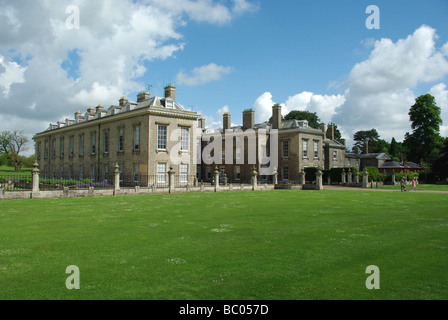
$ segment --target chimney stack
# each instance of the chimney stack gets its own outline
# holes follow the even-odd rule
[[[205,119],[201,117],[201,118],[198,119],[198,128],[205,129]]]
[[[273,111],[272,122],[272,129],[281,129],[282,125],[282,122],[281,105],[277,104],[272,107]]]
[[[254,123],[255,113],[253,109],[247,109],[243,111],[243,130],[249,129],[253,129],[254,127]]]
[[[334,124],[332,123],[328,125],[327,136],[327,138],[331,140],[335,140],[335,137]]]
[[[174,100],[175,100],[175,94],[176,86],[175,88],[174,84],[170,83],[164,88],[165,90],[165,98],[170,98]]]
[[[231,127],[231,117],[230,113],[226,112],[223,115],[223,129],[225,130],[229,130]]]
[[[104,109],[104,108],[100,103],[96,108],[96,113],[98,113]]]
[[[150,98],[150,96],[149,92],[145,91],[140,92],[137,96],[137,103],[139,103]],[[120,106],[122,106],[121,103]]]
[[[119,106],[121,106],[121,107],[126,105],[128,102],[128,100],[126,96],[123,96],[119,101]]]
[[[326,133],[326,124],[322,122],[319,127],[320,128],[322,132]]]

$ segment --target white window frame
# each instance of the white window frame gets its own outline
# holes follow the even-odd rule
[[[167,164],[165,163],[157,163],[157,183],[166,183],[166,170]]]
[[[302,140],[303,156],[303,158],[308,158],[308,144],[309,140]]]
[[[180,164],[180,182],[183,183],[188,183],[188,177],[189,165],[187,164]]]
[[[140,149],[140,125],[137,125],[133,127],[133,150],[135,151],[139,151]]]
[[[188,152],[189,150],[189,128],[182,127],[181,130],[181,151],[184,152]]]
[[[168,128],[167,130],[167,125],[158,125],[157,130],[157,149],[160,150],[167,150],[167,134]]]

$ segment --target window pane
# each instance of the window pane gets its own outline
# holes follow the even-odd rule
[[[188,151],[189,149],[189,129],[187,128],[181,128],[181,151]]]
[[[289,141],[283,141],[283,158],[287,158],[289,155]]]
[[[108,153],[109,151],[109,132],[104,132],[104,153]]]
[[[124,129],[122,128],[120,129],[119,130],[119,146],[118,150],[119,152],[123,151],[124,145]]]
[[[140,126],[135,126],[134,129],[134,150],[139,150],[140,140]]]
[[[181,164],[180,167],[180,181],[183,182],[188,182],[188,164]]]
[[[165,183],[166,181],[166,164],[164,163],[159,163],[157,167],[157,182],[160,183]]]
[[[167,127],[165,126],[158,126],[158,149],[165,150],[166,150],[166,145],[167,131]]]

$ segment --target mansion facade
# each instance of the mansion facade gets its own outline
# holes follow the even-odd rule
[[[137,102],[131,102],[125,97],[120,98],[118,105],[113,105],[106,109],[100,105],[95,108],[89,108],[86,113],[76,112],[73,119],[66,119],[50,125],[48,129],[34,136],[36,160],[43,178],[58,179],[108,181],[114,172],[117,163],[121,175],[145,182],[152,176],[158,183],[166,183],[168,178],[167,171],[172,169],[183,183],[191,183],[195,181],[213,182],[214,170],[219,169],[221,178],[226,178],[230,182],[249,182],[254,169],[259,173],[261,181],[271,181],[274,170],[278,175],[278,181],[298,181],[300,172],[306,167],[318,167],[322,169],[347,166],[345,142],[336,140],[334,136],[334,125],[321,123],[319,129],[311,128],[306,120],[282,120],[281,106],[275,105],[272,109],[272,122],[255,123],[255,111],[251,109],[243,110],[243,124],[239,126],[231,126],[231,116],[228,112],[223,115],[223,128],[215,130],[206,128],[204,119],[198,113],[186,110],[176,101],[175,86],[170,84],[164,88],[165,94],[163,98],[150,96],[149,92],[138,93]],[[225,141],[227,135],[232,141],[232,147],[226,150],[224,143],[217,148],[210,148],[214,141]],[[266,163],[262,158],[269,158],[271,163]]]
[[[225,177],[231,182],[249,182],[254,169],[260,176],[261,182],[272,182],[272,173],[276,171],[278,182],[299,181],[300,172],[307,167],[318,167],[322,169],[327,169],[335,167],[344,167],[346,163],[344,141],[337,141],[334,137],[334,125],[321,123],[319,130],[311,128],[306,120],[282,120],[281,105],[274,105],[272,109],[272,122],[255,123],[255,110],[249,109],[243,111],[243,125],[231,127],[231,113],[224,113],[222,129],[215,130],[203,129],[202,150],[206,148],[210,141],[219,138],[223,140],[221,153],[222,160],[209,163],[203,157],[200,175],[204,181],[211,181],[216,166],[220,174],[220,180]],[[231,145],[232,151],[231,156],[233,161],[227,161],[225,137],[230,135],[233,140]],[[265,163],[264,159],[270,159],[269,163]],[[276,167],[271,168],[274,162]],[[208,152],[204,153],[206,158]],[[239,143],[235,140],[240,139]]]
[[[113,105],[106,109],[100,105],[95,108],[89,108],[86,113],[76,112],[73,119],[68,119],[55,125],[51,124],[47,130],[34,136],[36,157],[42,177],[54,179],[90,179],[94,181],[105,181],[113,174],[117,163],[122,176],[131,176],[138,179],[144,176],[156,176],[158,182],[162,183],[166,182],[168,169],[172,166],[175,171],[182,173],[182,179],[187,180],[192,176],[196,176],[197,168],[192,162],[195,155],[193,144],[193,137],[201,117],[195,112],[187,111],[176,101],[174,85],[170,84],[165,87],[165,94],[163,98],[150,96],[149,92],[142,92],[137,95],[137,102],[131,102],[125,97],[120,98],[118,105]],[[179,161],[173,164],[171,152],[178,149],[176,156]],[[174,141],[170,138],[174,133],[178,133],[178,138]]]

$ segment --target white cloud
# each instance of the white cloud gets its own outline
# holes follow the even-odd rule
[[[229,108],[227,105],[225,106],[224,107],[220,109],[216,112],[217,116],[222,117],[224,113],[225,113],[229,112]]]
[[[180,85],[194,86],[201,85],[221,79],[225,75],[231,73],[234,69],[231,67],[218,66],[214,62],[209,64],[201,67],[194,68],[190,75],[186,74],[182,71],[179,72],[176,77],[176,82]]]
[[[429,93],[435,97],[437,105],[441,108],[441,116],[443,123],[440,129],[440,134],[444,137],[448,137],[448,92],[447,87],[445,83],[439,83],[431,88],[429,92]]]
[[[317,114],[324,123],[328,123],[331,122],[333,116],[335,115],[337,108],[341,106],[345,101],[345,97],[342,95],[325,95],[313,94],[313,93],[305,91],[301,93],[288,98],[286,104],[287,110],[299,110],[312,112]]]
[[[430,83],[441,79],[448,74],[448,62],[443,51],[447,44],[440,49],[435,48],[436,31],[425,25],[419,28],[405,39],[394,42],[389,39],[382,39],[376,42],[371,54],[368,59],[354,66],[346,83],[347,89],[345,93],[345,103],[338,108],[333,118],[334,122],[344,129],[347,139],[351,138],[356,131],[361,130],[377,129],[381,137],[387,141],[394,137],[398,141],[403,140],[404,134],[410,131],[410,124],[408,114],[409,108],[414,104],[416,96],[414,92],[416,85],[423,83]]]
[[[375,42],[375,46],[369,58],[362,62],[355,65],[352,70],[348,82],[348,86],[354,91],[364,94],[372,94],[379,92],[397,90],[405,88],[414,87],[420,82],[429,82],[439,79],[448,73],[448,61],[444,58],[444,54],[435,48],[435,39],[436,35],[434,29],[424,25],[418,29],[411,35],[404,39],[399,40],[395,43],[389,39],[382,39]]]
[[[25,83],[24,72],[26,71],[26,67],[22,67],[16,63],[11,61],[6,61],[4,56],[0,55],[0,90],[3,89],[3,93],[4,97],[8,97],[12,84],[17,83]]]
[[[272,115],[272,108],[274,104],[277,104],[272,100],[273,96],[270,92],[265,92],[255,100],[254,104],[255,116],[255,120],[257,123],[261,123],[266,121],[269,120]],[[286,108],[285,104],[281,104],[282,106],[282,115],[286,115]]]
[[[2,0],[0,10],[0,105],[0,117],[15,117],[23,120],[14,122],[27,130],[30,134],[44,130],[46,126],[37,129],[27,123],[58,121],[78,110],[83,110],[100,103],[106,106],[113,103],[122,95],[140,90],[142,86],[140,78],[147,72],[147,62],[167,59],[184,48],[183,36],[179,30],[190,20],[206,23],[219,24],[228,23],[238,15],[250,11],[251,7],[246,1],[238,1],[225,5],[221,1],[201,0],[175,0],[171,1],[149,0],[140,1],[128,0],[116,0],[26,1]],[[207,68],[197,70],[190,81],[201,83],[217,80],[223,75],[231,72],[231,68],[210,64]],[[66,27],[66,21],[69,16],[66,12],[67,5],[77,5],[80,10],[80,30],[71,30]],[[71,69],[64,69],[63,65],[69,65]],[[72,61],[76,52],[76,64]]]
[[[373,45],[372,52],[368,59],[355,65],[344,85],[347,89],[342,95],[323,95],[305,91],[291,96],[287,100],[283,105],[282,114],[286,115],[290,110],[305,110],[316,113],[324,123],[335,122],[350,145],[355,131],[377,129],[382,138],[389,142],[394,136],[397,141],[402,141],[406,132],[411,131],[408,113],[416,98],[415,87],[421,83],[430,83],[444,78],[448,73],[448,62],[444,56],[448,56],[448,43],[444,44],[439,50],[435,46],[436,33],[434,29],[424,25],[406,38],[395,42],[389,39],[384,39],[374,42],[368,40],[369,45]],[[256,113],[256,119],[259,123],[272,117],[272,107],[275,103],[271,92],[266,92],[256,99],[254,106]],[[434,95],[439,106],[442,110],[442,119],[448,122],[448,91],[444,82],[431,87],[430,94]],[[441,127],[441,135],[448,136],[448,123]]]

